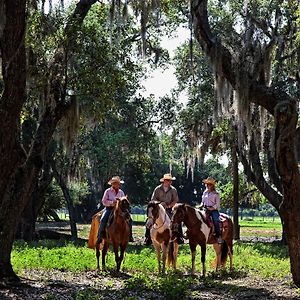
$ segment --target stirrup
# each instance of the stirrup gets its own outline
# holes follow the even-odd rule
[[[178,244],[184,244],[184,240],[183,237],[177,237],[177,239],[176,239]]]
[[[217,243],[220,244],[221,244],[225,241],[220,237],[217,238]]]
[[[100,245],[102,242],[103,238],[102,237],[98,237],[96,243],[96,245]]]

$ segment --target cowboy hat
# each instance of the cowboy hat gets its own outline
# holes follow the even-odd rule
[[[216,184],[216,180],[214,178],[210,177],[208,177],[208,178],[203,180],[203,183],[208,184],[212,184],[214,187]]]
[[[125,182],[118,176],[113,176],[108,182],[109,186],[110,185],[115,182],[117,182],[122,184]]]
[[[176,179],[174,176],[173,178],[171,174],[164,174],[162,178],[161,177],[160,182],[163,182],[165,180],[175,180]]]

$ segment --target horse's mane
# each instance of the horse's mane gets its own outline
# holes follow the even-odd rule
[[[126,200],[128,202],[128,206],[130,204],[128,199],[127,196],[123,196],[119,198],[118,197],[116,204],[114,208],[114,214],[118,211],[123,209],[120,207],[120,205],[122,200]]]
[[[150,208],[153,208],[161,203],[157,201],[150,201],[148,204],[147,208],[147,212]]]
[[[207,224],[207,222],[204,216],[203,215],[203,211],[199,209],[188,204],[182,203],[180,203],[176,205],[184,207],[188,209],[190,209],[196,211],[198,211],[201,217],[202,221],[206,224]]]

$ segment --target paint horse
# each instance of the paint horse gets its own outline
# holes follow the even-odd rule
[[[91,228],[89,237],[88,246],[90,248],[96,249],[97,267],[98,271],[100,268],[99,264],[100,254],[100,250],[102,253],[102,269],[105,270],[105,258],[109,248],[110,244],[112,244],[115,256],[117,271],[120,271],[121,264],[123,260],[125,251],[129,241],[129,226],[128,221],[130,216],[129,213],[129,208],[130,204],[126,195],[125,197],[118,198],[110,219],[106,228],[106,233],[100,245],[96,244],[99,223],[101,212],[98,213],[93,216]]]
[[[166,260],[168,265],[172,265],[174,270],[176,270],[176,265],[178,250],[178,243],[174,241],[171,241],[171,232],[170,227],[171,221],[164,207],[158,202],[149,202],[147,209],[147,218],[146,227],[150,229],[150,234],[153,245],[155,249],[158,263],[159,272],[165,273]],[[161,250],[162,252],[162,259],[161,256]]]
[[[231,219],[226,215],[222,214],[221,227],[222,238],[224,242],[218,245],[216,237],[212,233],[212,229],[209,225],[206,218],[205,211],[197,209],[185,204],[180,203],[175,205],[173,209],[172,226],[171,224],[172,231],[176,233],[177,229],[179,223],[183,222],[187,228],[187,239],[188,237],[192,258],[192,274],[195,274],[195,265],[196,247],[200,244],[201,250],[202,273],[204,277],[206,272],[205,266],[206,246],[208,244],[212,244],[216,253],[216,271],[221,267],[225,267],[226,261],[229,254],[230,260],[230,271],[232,271],[233,241],[233,224]]]

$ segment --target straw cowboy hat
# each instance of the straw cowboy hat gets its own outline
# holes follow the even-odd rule
[[[125,182],[118,176],[113,176],[108,182],[109,186],[110,185],[115,182],[117,182],[122,184]]]
[[[212,184],[214,187],[216,184],[216,180],[214,178],[210,177],[208,177],[208,178],[203,180],[203,183],[208,184]]]
[[[171,174],[164,174],[162,178],[161,177],[160,182],[163,182],[165,180],[171,180],[171,181],[176,179],[174,176],[173,178]]]

